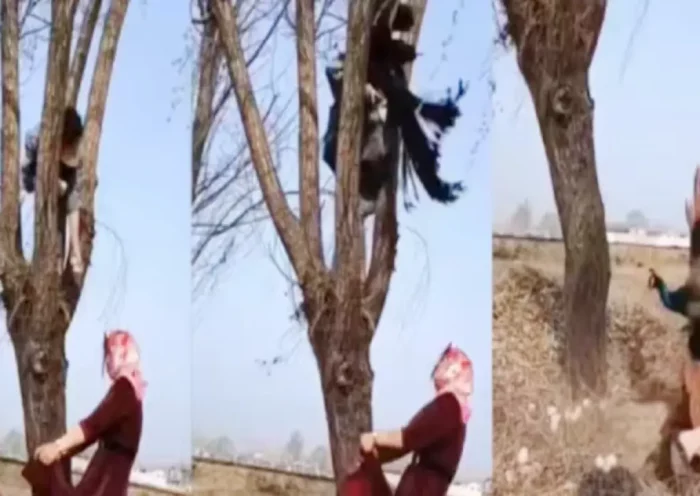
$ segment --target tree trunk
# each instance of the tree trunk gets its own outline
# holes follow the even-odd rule
[[[358,462],[360,450],[359,439],[361,433],[370,431],[372,427],[372,397],[373,373],[370,362],[370,347],[372,334],[362,322],[358,324],[351,314],[358,313],[357,308],[339,306],[334,309],[329,309],[324,316],[319,319],[310,331],[312,348],[318,365],[324,401],[334,473],[337,484],[341,483]],[[350,328],[357,332],[349,332]]]
[[[610,277],[609,249],[606,234],[604,208],[597,178],[593,136],[593,110],[588,98],[587,75],[582,74],[568,85],[550,89],[537,105],[541,131],[547,154],[557,207],[561,221],[565,246],[565,269],[563,293],[564,315],[567,332],[565,363],[575,393],[603,393],[606,388],[606,308]],[[578,98],[582,105],[570,114],[568,123],[562,126],[555,116],[548,115],[544,109],[553,105],[559,91],[567,92],[565,98]]]
[[[588,82],[589,69],[596,47],[606,9],[606,0],[561,0],[547,3],[534,0],[503,0],[508,19],[508,35],[515,41],[519,67],[528,85],[535,108],[547,156],[565,244],[564,311],[567,338],[565,364],[575,396],[584,393],[603,393],[606,387],[606,308],[610,276],[610,263],[603,204],[597,177],[593,133],[593,105]]]
[[[20,303],[17,313],[11,319],[9,330],[15,353],[24,417],[26,450],[29,458],[40,444],[58,438],[66,432],[66,402],[65,395],[66,375],[65,338],[69,321],[62,316],[47,323],[35,318],[27,298],[24,304]],[[65,476],[70,477],[70,460],[64,460]]]

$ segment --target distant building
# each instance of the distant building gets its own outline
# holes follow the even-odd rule
[[[613,225],[608,227],[607,232],[607,239],[610,244],[622,244],[644,246],[651,246],[673,248],[689,248],[690,242],[688,234],[677,233],[669,230],[647,229],[632,229],[618,225]],[[496,237],[505,237],[529,239],[553,240],[561,240],[562,236],[553,236],[549,233],[533,229],[526,233],[522,234],[517,234],[505,231],[494,231],[493,235]]]

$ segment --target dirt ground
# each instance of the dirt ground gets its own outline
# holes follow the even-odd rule
[[[667,482],[661,482],[659,455],[668,451],[660,447],[660,429],[679,393],[679,361],[685,342],[683,319],[663,309],[656,293],[647,289],[648,268],[652,267],[673,287],[683,282],[688,270],[687,250],[611,245],[612,274],[608,307],[608,395],[604,398],[587,398],[576,404],[572,403],[561,369],[561,290],[564,262],[563,244],[555,242],[493,238],[493,337],[494,493],[498,495],[638,494],[653,495],[680,494]],[[602,473],[595,469],[596,460],[613,460],[633,473],[638,482],[628,482],[626,492],[605,492],[600,488],[591,492],[578,492],[582,477],[595,478]]]

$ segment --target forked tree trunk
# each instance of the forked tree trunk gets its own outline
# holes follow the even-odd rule
[[[508,19],[508,33],[516,44],[519,65],[530,91],[536,112],[547,157],[565,245],[564,312],[567,339],[565,361],[574,395],[588,392],[603,393],[606,387],[606,308],[610,276],[610,263],[603,204],[597,177],[593,133],[593,102],[589,91],[588,74],[606,10],[606,0],[503,0]]]

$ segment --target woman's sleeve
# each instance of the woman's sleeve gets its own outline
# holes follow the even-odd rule
[[[106,396],[93,412],[79,423],[86,439],[86,445],[92,444],[97,440],[112,427],[120,422],[138,407],[138,401],[133,387],[129,381],[123,378],[117,380],[111,387]]]
[[[422,409],[402,431],[404,448],[413,451],[417,451],[453,433],[462,422],[459,403],[453,394],[441,394]]]

